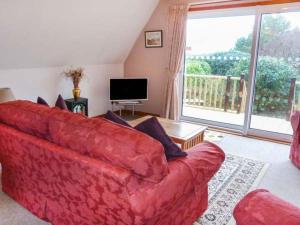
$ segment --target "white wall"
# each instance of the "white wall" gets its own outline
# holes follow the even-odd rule
[[[5,70],[0,70],[0,87],[10,87],[17,99],[25,99],[35,101],[39,95],[44,98],[51,106],[55,103],[58,94],[62,94],[63,98],[72,98],[72,92],[73,86],[71,80],[65,78],[62,73],[67,67],[54,67],[50,68],[17,69]],[[123,64],[108,64],[104,65],[82,66],[85,70],[86,76],[80,84],[81,91],[81,96],[89,98],[89,116],[94,116],[105,113],[109,109],[111,108],[109,101],[109,78],[114,77],[123,77]]]
[[[90,0],[86,1],[78,0],[50,0],[46,1],[34,0],[21,1],[17,0],[0,0],[0,87],[11,87],[17,99],[26,99],[36,101],[37,96],[44,97],[52,106],[60,92],[64,98],[70,98],[72,94],[72,84],[70,80],[65,80],[61,73],[64,65],[99,65],[97,66],[84,66],[88,77],[81,82],[82,96],[89,98],[89,106],[90,116],[104,113],[110,106],[108,99],[109,76],[123,75],[123,64],[140,32],[149,19],[159,0],[112,0],[108,1]]]
[[[74,64],[97,65],[122,63],[126,58],[139,34],[149,19],[159,0],[132,0],[128,1],[120,0],[86,0],[28,0],[24,1],[16,0],[0,0],[0,69],[7,69],[60,66]]]

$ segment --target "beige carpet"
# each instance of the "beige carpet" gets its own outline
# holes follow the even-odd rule
[[[0,225],[49,225],[49,223],[47,223],[41,220],[33,215],[28,211],[13,200],[1,191],[0,192]],[[1,167],[0,169],[0,175],[1,173]],[[0,183],[0,188],[1,186],[1,181]]]

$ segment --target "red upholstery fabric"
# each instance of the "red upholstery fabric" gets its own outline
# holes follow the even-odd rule
[[[184,158],[177,159],[179,160],[187,165],[191,172],[193,176],[193,181],[196,189],[195,189],[197,196],[201,196],[203,192],[203,183],[208,183],[211,178],[212,178],[216,171],[218,171],[222,163],[225,159],[225,155],[223,151],[216,145],[212,143],[206,141],[201,144],[194,147],[188,150],[188,157]]]
[[[2,179],[3,191],[36,215],[43,219],[50,221],[53,225],[78,224],[96,225],[101,224],[113,225],[118,224],[150,224],[163,225],[167,224],[178,225],[190,225],[207,209],[207,183],[203,180],[195,183],[201,183],[203,192],[201,196],[196,197],[194,177],[186,163],[176,159],[169,164],[170,172],[161,182],[156,184],[145,182],[135,182],[136,190],[131,193],[127,192],[132,186],[131,182],[135,179],[131,172],[96,159],[90,158],[30,135],[26,134],[4,125],[0,125],[0,159],[3,169]],[[207,160],[203,159],[207,153],[200,148],[193,153],[193,160],[198,157],[199,162],[203,161],[202,164],[205,171],[205,161],[210,168],[212,156]],[[219,168],[222,161],[220,149],[215,148],[215,169]],[[198,172],[206,174],[204,170]]]
[[[48,115],[51,110],[49,107],[42,105],[33,103],[29,101],[17,100],[18,101],[13,101],[5,103],[0,104],[0,121],[8,125],[16,128],[22,131],[39,137],[46,138],[48,135]]]
[[[200,144],[189,151],[187,158],[174,160],[164,166],[165,158],[160,144],[138,132],[109,122],[103,119],[90,119],[56,109],[50,109],[48,124],[51,128],[51,137],[58,141],[54,143],[27,133],[17,130],[18,126],[8,126],[0,122],[0,160],[2,167],[2,190],[37,216],[55,225],[114,225],[118,224],[131,225],[190,225],[206,210],[208,197],[207,190],[207,183],[211,176],[217,171],[224,159],[224,153],[217,146],[207,143]],[[162,157],[157,157],[155,162],[149,162],[148,166],[166,168],[170,172],[162,172],[163,179],[159,182],[149,182],[145,176],[136,176],[135,166],[130,170],[126,167],[131,165],[118,166],[124,162],[117,155],[115,161],[111,162],[110,156],[94,158],[83,154],[91,149],[96,150],[110,151],[113,156],[117,152],[133,164],[146,155],[144,160],[153,159],[159,151]],[[156,168],[147,168],[146,176],[156,174]],[[81,126],[71,126],[72,121]],[[35,111],[36,104],[34,104],[30,110]],[[135,154],[128,156],[135,148]],[[125,137],[131,141],[125,143]],[[81,143],[77,146],[73,143]],[[106,131],[110,134],[105,136]],[[71,151],[70,147],[76,149]],[[63,128],[64,124],[68,129]]]
[[[117,224],[116,221],[122,224],[134,224],[134,215],[127,200],[126,184],[131,175],[129,171],[111,165],[95,159],[83,156],[73,151],[67,150],[63,148],[44,140],[22,133],[11,128],[0,125],[0,158],[2,166],[2,183],[3,191],[32,212],[41,218],[49,220],[53,225],[88,224]]]
[[[146,223],[144,224],[149,225],[191,225],[200,217],[198,216],[203,214],[207,208],[208,202],[208,197],[207,188],[206,191],[202,196],[201,201],[195,201],[195,197],[194,194],[192,194],[184,195],[178,202],[174,202],[174,203],[173,207],[169,210],[162,210],[163,214],[157,215],[159,216],[154,217]]]
[[[234,216],[237,222],[237,225],[300,225],[300,209],[287,202],[280,199],[272,194],[266,190],[259,189],[254,191],[250,193],[243,199],[237,205],[234,210]]]
[[[294,165],[298,167],[300,170],[300,125],[300,111],[295,111],[292,116],[291,118],[291,122],[293,130],[293,137],[291,145],[290,158]]]
[[[72,113],[60,111],[56,109],[57,113],[52,113],[49,123],[49,129],[51,138],[53,142],[60,145],[77,151],[85,155],[96,158],[133,171],[138,175],[142,176],[149,181],[158,182],[168,173],[168,165],[163,151],[163,146],[157,141],[148,136],[137,131],[109,121],[103,118],[87,119],[79,116],[75,116]]]
[[[157,215],[159,216],[161,208],[172,209],[174,202],[178,201],[186,195],[192,192],[196,195],[193,196],[200,202],[203,201],[203,196],[207,195],[207,183],[220,167],[225,157],[224,152],[214,145],[207,142],[196,146],[192,150],[187,151],[188,155],[186,158],[179,158],[169,162],[169,173],[160,183],[153,185],[144,185],[130,184],[133,186],[139,188],[131,195],[130,200],[134,210],[139,214],[143,215],[144,223]],[[146,201],[149,204],[145,204]],[[166,187],[168,188],[166,192]]]

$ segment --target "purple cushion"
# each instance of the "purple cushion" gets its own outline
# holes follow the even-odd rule
[[[131,127],[131,125],[127,123],[124,119],[120,117],[111,111],[107,111],[107,112],[104,117],[104,118],[116,123],[129,127]]]
[[[43,98],[39,97],[37,99],[37,103],[42,105],[49,106],[49,105]]]
[[[156,117],[152,117],[152,118],[146,120],[136,126],[135,129],[147,134],[153,138],[159,141],[164,146],[165,154],[168,160],[179,157],[182,157],[187,156],[187,153],[182,151],[172,140],[166,133],[164,129],[159,122]]]
[[[55,107],[57,107],[63,110],[68,110],[68,108],[65,102],[65,101],[61,95],[59,95],[55,104]]]

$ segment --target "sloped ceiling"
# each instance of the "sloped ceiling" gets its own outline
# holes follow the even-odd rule
[[[150,17],[159,0],[20,0],[0,0],[0,69],[15,68],[46,67],[67,65],[90,64],[104,64],[121,63],[125,60],[135,41]]]

